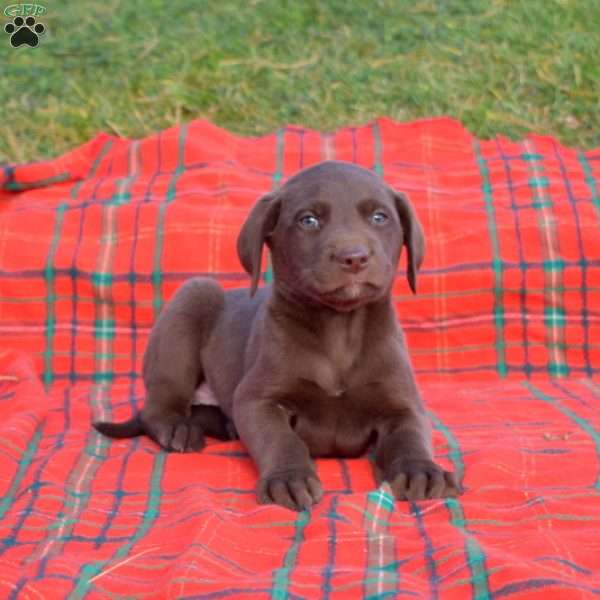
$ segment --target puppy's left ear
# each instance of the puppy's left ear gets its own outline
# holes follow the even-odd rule
[[[237,250],[240,261],[245,270],[251,277],[251,286],[250,295],[254,295],[258,286],[261,271],[262,253],[263,245],[276,226],[280,210],[280,200],[276,192],[272,192],[261,197],[254,206],[241,229],[237,242]]]
[[[416,280],[417,272],[423,262],[425,250],[425,240],[422,226],[418,219],[414,210],[406,194],[391,190],[396,205],[396,209],[400,219],[403,230],[404,240],[404,244],[407,250],[407,278],[412,292],[416,294]]]

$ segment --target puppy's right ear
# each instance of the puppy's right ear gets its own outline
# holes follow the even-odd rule
[[[423,261],[425,250],[425,240],[422,226],[406,194],[392,190],[391,191],[396,203],[396,207],[401,223],[403,229],[404,243],[407,249],[407,278],[412,292],[416,294],[416,281],[417,273]]]
[[[280,209],[280,200],[276,192],[271,192],[261,197],[254,206],[241,229],[237,242],[237,250],[240,261],[245,270],[251,277],[251,297],[256,293],[261,271],[262,249],[266,239],[273,232],[278,220]]]

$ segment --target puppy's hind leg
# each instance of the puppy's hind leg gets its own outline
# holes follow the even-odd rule
[[[238,435],[232,420],[229,419],[218,406],[210,405],[195,405],[191,407],[191,414],[190,419],[192,427],[199,427],[205,435],[216,438],[220,440],[229,440],[238,439]]]
[[[145,404],[140,414],[123,424],[95,423],[96,429],[112,437],[129,437],[145,433],[167,451],[186,452],[201,450],[205,443],[204,435],[210,431],[214,416],[203,410],[191,410],[196,388],[204,379],[201,357],[202,348],[206,343],[214,325],[224,307],[224,293],[217,283],[207,278],[194,278],[182,285],[161,313],[151,332],[143,363],[143,377],[147,395]],[[208,422],[204,428],[205,416]]]
[[[159,318],[151,334],[144,358],[143,377],[147,392],[147,399],[140,416],[145,432],[166,450],[184,452],[200,450],[204,445],[205,428],[198,412],[192,410],[195,390],[204,379],[201,354],[215,323],[224,307],[224,293],[216,282],[207,278],[195,278],[186,282],[176,293]]]

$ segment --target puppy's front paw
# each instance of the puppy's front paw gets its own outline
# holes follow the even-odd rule
[[[299,511],[309,508],[321,499],[323,493],[321,484],[315,473],[310,469],[296,469],[274,473],[261,479],[258,484],[257,497],[260,504],[276,504],[292,510]]]
[[[205,443],[204,435],[202,427],[189,418],[176,417],[174,418],[163,418],[159,420],[144,420],[144,428],[147,434],[159,444],[164,449],[170,452],[190,452],[199,451],[204,447]]]
[[[404,460],[394,464],[393,476],[389,482],[395,497],[400,500],[416,500],[455,497],[461,493],[461,489],[454,473],[446,471],[430,460]]]

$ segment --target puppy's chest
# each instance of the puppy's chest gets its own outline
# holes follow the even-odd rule
[[[372,409],[372,399],[367,388],[362,391],[365,395],[362,399],[357,389],[352,393],[344,392],[336,396],[328,395],[320,388],[311,382],[299,382],[298,387],[281,399],[280,408],[285,411],[294,430],[307,445],[312,456],[357,456],[363,453],[370,442],[372,434],[377,425],[377,414]]]
[[[364,332],[359,322],[353,327],[340,328],[334,322],[323,328],[316,347],[306,354],[303,361],[297,364],[297,379],[312,382],[328,397],[339,397],[348,392],[355,387],[361,378],[361,373],[364,363],[362,359],[363,351]]]
[[[376,390],[379,386],[368,381],[367,372],[347,357],[340,356],[336,362],[323,355],[319,361],[309,361],[282,398],[280,406],[286,412],[295,431],[306,444],[313,456],[358,456],[365,451],[376,427],[378,411]]]

